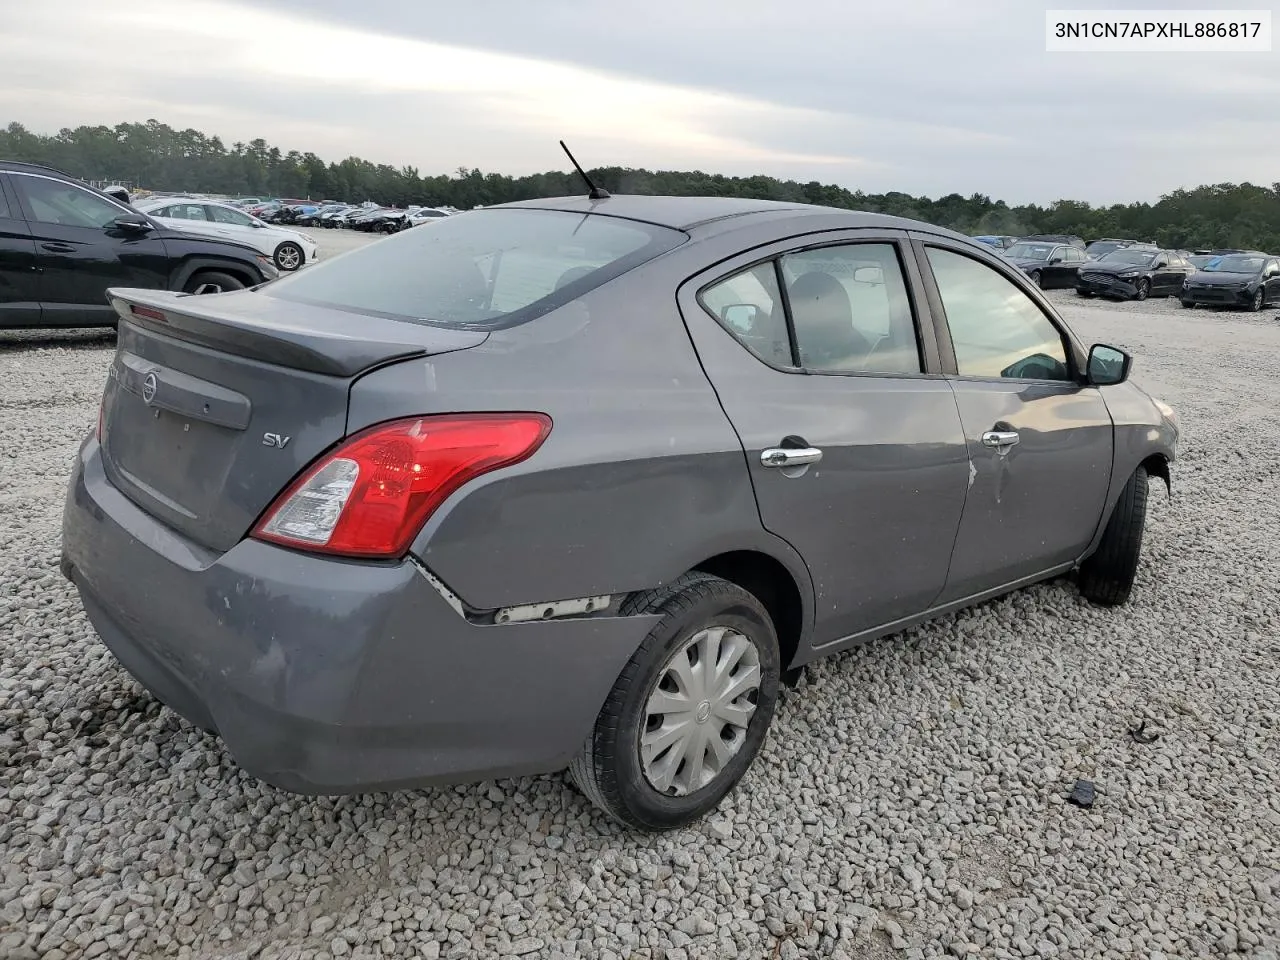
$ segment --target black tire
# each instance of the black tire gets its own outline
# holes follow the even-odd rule
[[[1150,280],[1143,278],[1137,282],[1136,288],[1135,299],[1140,302],[1147,300],[1150,294],[1151,287]]]
[[[1044,288],[1042,275],[1040,271],[1032,271],[1029,275],[1030,280],[1038,287],[1042,289]]]
[[[1093,292],[1079,289],[1076,290],[1078,296],[1086,298],[1091,298],[1095,295]]]
[[[1180,300],[1181,306],[1187,309],[1193,309],[1196,307],[1196,303],[1186,300]]]
[[[1140,558],[1148,501],[1148,475],[1145,467],[1139,467],[1126,483],[1115,506],[1096,551],[1081,564],[1079,575],[1079,587],[1083,596],[1092,603],[1107,606],[1121,605],[1129,599]]]
[[[741,779],[762,745],[776,705],[780,671],[778,645],[774,624],[757,598],[734,584],[706,573],[689,573],[667,586],[632,598],[623,607],[624,615],[657,614],[662,616],[627,663],[602,708],[593,729],[568,771],[579,790],[608,816],[626,826],[645,831],[669,830],[688,824],[716,807]],[[646,778],[640,755],[640,738],[646,723],[646,704],[675,656],[690,639],[709,626],[727,626],[748,638],[759,655],[760,685],[741,745],[711,782],[681,797],[661,792]]]
[[[1249,307],[1250,312],[1261,312],[1265,304],[1265,291],[1261,287],[1254,295],[1251,301]]]
[[[243,289],[245,285],[242,281],[232,275],[217,271],[201,271],[192,276],[188,281],[184,289],[188,294],[213,293],[226,292]]]
[[[291,272],[295,271],[305,264],[305,253],[300,245],[292,241],[284,241],[279,244],[273,253],[273,259],[277,268],[283,272]]]

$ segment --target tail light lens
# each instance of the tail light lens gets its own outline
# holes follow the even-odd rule
[[[542,445],[553,424],[544,414],[522,413],[518,414],[476,414],[420,417],[384,423],[354,435],[308,468],[268,509],[251,534],[256,539],[311,551],[352,557],[387,558],[402,556],[427,519],[458,488],[477,477],[528,458]]]

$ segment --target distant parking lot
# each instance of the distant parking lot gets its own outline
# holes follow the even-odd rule
[[[1171,501],[1154,483],[1146,549],[1132,603],[1114,611],[1091,607],[1064,581],[1047,583],[813,665],[799,694],[785,696],[761,758],[718,816],[685,831],[641,838],[613,827],[557,776],[410,793],[343,798],[292,797],[239,773],[214,737],[193,729],[144,693],[97,640],[58,565],[63,490],[78,443],[92,425],[115,338],[109,331],[0,333],[0,512],[0,958],[180,957],[271,958],[525,956],[668,960],[709,957],[1275,957],[1280,945],[1280,605],[1275,586],[1280,577],[1280,326],[1275,317],[1182,310],[1174,299],[1117,305],[1056,291],[1050,295],[1083,338],[1118,344],[1137,355],[1135,377],[1180,410],[1184,432]],[[326,258],[376,239],[350,231],[312,230]],[[1077,777],[1097,783],[1098,801],[1086,811],[1064,801]],[[1159,738],[1140,744],[1127,731],[1142,719]]]

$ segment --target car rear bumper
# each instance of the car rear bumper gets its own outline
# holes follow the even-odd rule
[[[62,569],[78,589],[90,621],[121,664],[158,698],[193,723],[217,732],[243,770],[282,789],[309,794],[354,793],[548,772],[564,768],[585,739],[612,684],[656,617],[606,617],[491,625],[476,624],[455,611],[412,562],[381,564],[334,561],[246,540],[221,555],[210,553],[143,512],[110,483],[104,473],[95,439],[82,446],[69,487],[64,512]]]

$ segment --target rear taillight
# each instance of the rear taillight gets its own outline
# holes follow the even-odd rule
[[[388,422],[354,435],[308,468],[269,508],[252,532],[254,538],[300,549],[354,557],[385,558],[402,556],[427,519],[458,488],[479,476],[526,459],[537,450],[551,430],[552,420],[543,414],[519,413],[428,416]]]

